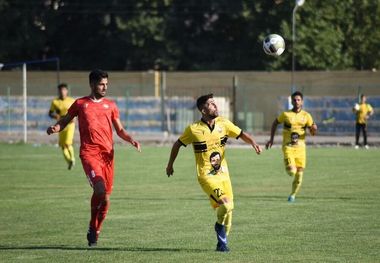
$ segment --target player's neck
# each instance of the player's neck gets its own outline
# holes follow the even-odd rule
[[[91,93],[89,97],[92,101],[97,102],[101,102],[102,101],[104,97],[98,96],[96,96],[96,94]]]
[[[302,108],[303,107],[297,108],[294,107],[292,110],[293,112],[297,113],[301,112]]]
[[[214,127],[215,123],[215,118],[208,118],[204,116],[202,116],[201,120],[205,123],[210,127]]]

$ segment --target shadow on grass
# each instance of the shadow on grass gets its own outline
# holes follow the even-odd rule
[[[52,250],[75,251],[109,251],[132,252],[206,252],[209,250],[203,249],[177,248],[158,248],[152,247],[154,248],[144,247],[89,247],[71,246],[59,245],[47,246],[43,245],[39,246],[0,246],[0,251],[15,250]]]
[[[274,196],[266,195],[267,196],[259,195],[236,195],[236,198],[234,199],[251,199],[264,201],[277,200],[287,200],[287,196],[286,195],[276,196],[272,195]],[[358,198],[348,197],[338,196],[340,197],[336,197],[330,196],[332,197],[320,196],[300,196],[299,199],[310,200],[357,200]]]

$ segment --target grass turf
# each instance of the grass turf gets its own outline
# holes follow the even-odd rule
[[[88,249],[85,236],[89,218],[89,202],[91,191],[78,159],[78,165],[71,171],[67,170],[59,149],[51,146],[14,145],[0,144],[0,262],[89,262],[255,262],[380,262],[380,163],[380,151],[376,149],[358,150],[343,148],[309,148],[308,153],[308,165],[304,178],[304,184],[295,204],[289,204],[286,200],[290,190],[291,180],[284,171],[280,149],[273,149],[258,156],[250,149],[226,149],[235,195],[235,206],[232,231],[229,239],[231,252],[227,254],[214,252],[216,242],[213,226],[216,218],[205,195],[196,181],[194,159],[190,147],[182,148],[175,165],[175,174],[173,178],[165,177],[165,169],[170,149],[166,147],[144,147],[141,154],[128,147],[116,146],[116,174],[110,210],[104,225],[97,248]]]

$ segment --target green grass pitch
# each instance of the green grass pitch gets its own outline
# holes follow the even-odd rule
[[[284,173],[281,149],[273,149],[258,156],[250,149],[227,149],[227,156],[235,194],[235,206],[232,231],[229,240],[231,252],[227,254],[214,252],[216,241],[213,225],[216,218],[196,180],[194,158],[190,147],[182,148],[175,165],[175,174],[173,178],[165,177],[165,169],[170,147],[143,147],[142,154],[135,151],[130,147],[116,146],[116,174],[110,210],[96,248],[88,249],[85,236],[89,218],[89,202],[91,191],[79,161],[73,171],[67,170],[59,149],[51,146],[14,145],[0,144],[0,262],[7,262],[187,262],[380,262],[380,153],[379,149],[359,150],[344,148],[308,148],[308,164],[302,189],[294,205],[286,202],[292,180]]]

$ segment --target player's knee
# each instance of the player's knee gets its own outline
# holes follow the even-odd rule
[[[100,181],[96,183],[93,188],[95,195],[101,196],[102,195],[106,195],[106,191],[104,183],[101,181]]]
[[[286,170],[287,174],[290,176],[294,177],[296,175],[297,171],[298,170],[294,167],[287,167]]]
[[[234,207],[233,201],[230,198],[226,197],[222,198],[224,197],[222,197],[219,202],[219,207],[222,207],[226,214],[232,211]]]

